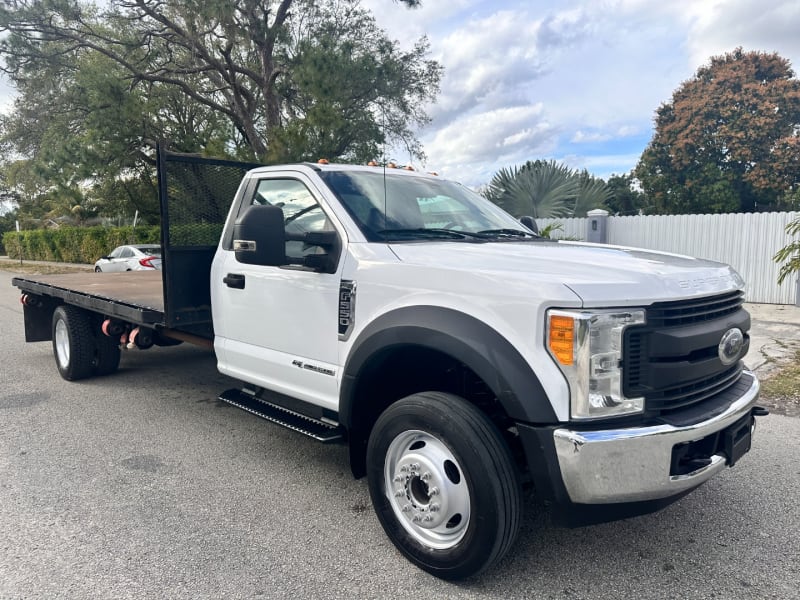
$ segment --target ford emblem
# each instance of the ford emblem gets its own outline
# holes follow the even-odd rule
[[[744,333],[738,328],[732,328],[724,333],[718,346],[718,355],[723,365],[729,365],[733,363],[738,359],[744,344]]]

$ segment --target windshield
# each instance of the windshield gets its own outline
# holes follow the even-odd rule
[[[462,185],[450,181],[393,174],[376,170],[375,172],[353,171],[323,171],[318,174],[336,195],[370,241],[425,239],[483,240],[502,236],[519,238],[536,237],[513,217],[487,200]]]
[[[138,250],[144,253],[154,257],[161,257],[161,248],[158,246],[137,246]]]

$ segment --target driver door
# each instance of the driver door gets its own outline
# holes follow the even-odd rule
[[[336,410],[338,406],[338,297],[342,257],[335,274],[322,273],[300,266],[264,266],[239,263],[232,249],[217,252],[212,273],[212,292],[217,294],[212,302],[220,369],[245,381],[318,404],[321,398],[326,407]],[[310,231],[336,231],[333,222],[320,203],[318,192],[307,178],[295,171],[284,174],[273,173],[257,182],[242,209],[257,204],[279,206],[283,212],[286,232],[298,234]],[[287,241],[286,256],[296,258],[322,251],[319,247],[306,245],[297,241]]]

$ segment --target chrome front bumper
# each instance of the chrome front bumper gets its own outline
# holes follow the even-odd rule
[[[672,452],[675,445],[699,440],[722,430],[746,416],[753,408],[758,398],[760,386],[755,376],[745,371],[753,379],[748,389],[723,412],[705,421],[682,427],[663,425],[648,427],[590,431],[578,431],[562,428],[553,431],[555,450],[564,485],[572,503],[603,504],[644,501],[671,497],[693,489],[711,478],[726,466],[726,457],[721,454],[712,454],[710,464],[685,475],[670,475]]]

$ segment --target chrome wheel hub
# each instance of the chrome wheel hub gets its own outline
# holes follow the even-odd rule
[[[470,516],[470,494],[461,467],[448,447],[437,438],[423,431],[413,430],[401,433],[392,442],[387,451],[384,471],[386,494],[398,520],[410,535],[425,546],[438,549],[446,549],[454,546],[461,540],[466,532]]]
[[[58,362],[61,367],[65,369],[69,366],[70,352],[68,331],[65,323],[63,320],[59,319],[56,324],[54,333],[55,339],[55,348]]]

